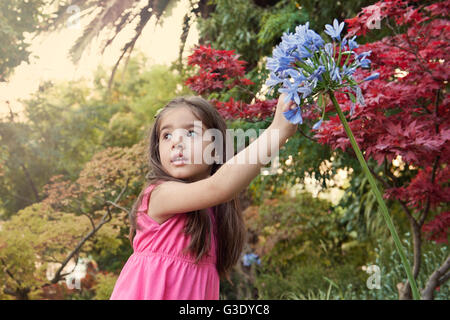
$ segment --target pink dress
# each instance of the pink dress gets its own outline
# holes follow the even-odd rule
[[[183,254],[183,249],[189,245],[190,237],[185,235],[183,231],[184,224],[188,213],[181,213],[173,216],[160,225],[147,214],[149,196],[155,185],[150,185],[144,192],[143,199],[136,216],[136,222],[139,226],[133,241],[133,247],[134,251],[122,269],[109,300],[219,300],[219,275],[216,268],[216,258],[215,249],[217,244],[215,232],[211,232],[211,249],[208,255],[203,256],[198,265],[194,264],[195,259],[190,252]],[[212,208],[207,209],[214,227],[215,221]]]

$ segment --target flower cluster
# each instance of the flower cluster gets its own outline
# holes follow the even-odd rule
[[[243,257],[243,265],[249,267],[247,266],[251,266],[254,263],[261,264],[261,263],[260,259],[258,255],[254,253],[248,253],[250,254],[245,254]]]
[[[370,51],[357,54],[354,50],[359,46],[355,40],[356,36],[349,39],[345,37],[341,39],[341,33],[344,27],[344,22],[340,23],[335,19],[332,25],[326,24],[325,33],[331,37],[333,41],[326,44],[319,34],[309,28],[309,22],[304,25],[300,25],[295,28],[295,33],[284,33],[280,44],[274,48],[272,57],[267,58],[267,67],[271,72],[266,84],[270,89],[280,84],[279,92],[286,93],[286,102],[293,100],[297,104],[298,108],[284,112],[285,117],[292,123],[299,124],[303,122],[300,106],[306,101],[311,104],[317,103],[322,110],[322,119],[314,125],[313,129],[319,129],[325,115],[325,109],[324,94],[329,91],[345,90],[353,104],[351,111],[352,114],[355,102],[364,106],[364,99],[358,82],[354,79],[353,75],[358,68],[369,68],[371,62],[368,58]],[[379,74],[375,72],[361,82],[377,79]]]

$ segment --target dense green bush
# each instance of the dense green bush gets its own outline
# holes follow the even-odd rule
[[[301,193],[294,197],[286,196],[267,201],[256,210],[256,215],[250,208],[245,212],[250,234],[254,236],[249,239],[258,239],[249,245],[261,258],[261,265],[254,265],[254,285],[258,292],[257,299],[286,299],[293,296],[309,295],[313,291],[326,291],[332,282],[337,287],[346,287],[350,285],[354,288],[365,287],[367,275],[362,269],[367,260],[374,257],[374,251],[369,248],[368,242],[358,242],[354,240],[355,235],[348,232],[340,221],[342,213],[336,212],[333,208],[331,203],[314,197],[308,193]],[[343,297],[345,293],[338,293]]]
[[[114,288],[114,286],[117,280],[118,276],[115,275],[110,273],[105,273],[107,274],[97,274],[96,279],[97,277],[97,283],[95,287],[95,296],[92,298],[95,300],[109,300],[110,297]]]

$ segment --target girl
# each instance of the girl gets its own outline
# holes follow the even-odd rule
[[[272,157],[296,130],[297,126],[287,121],[282,113],[295,105],[284,102],[285,95],[281,94],[272,123],[260,136],[247,147],[233,156],[226,153],[226,123],[215,108],[201,97],[183,97],[172,100],[157,114],[155,122],[150,132],[149,158],[151,173],[147,178],[148,182],[130,211],[130,241],[134,251],[122,269],[110,299],[154,299],[187,300],[200,299],[219,300],[219,280],[224,277],[230,282],[229,273],[240,257],[246,238],[246,231],[237,197],[259,173],[262,166],[260,154]],[[214,139],[214,163],[208,164],[203,157],[209,144],[203,137],[216,128],[224,139]],[[223,140],[222,146],[217,145]]]

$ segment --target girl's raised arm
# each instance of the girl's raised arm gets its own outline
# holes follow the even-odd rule
[[[291,123],[284,117],[283,112],[294,106],[292,102],[284,103],[285,94],[281,94],[279,98],[274,118],[270,126],[255,140],[247,147],[228,160],[210,177],[191,183],[183,183],[171,181],[165,182],[155,188],[151,193],[149,207],[149,215],[156,220],[164,221],[167,216],[173,214],[193,211],[210,207],[229,201],[248,186],[253,179],[258,175],[265,159],[273,157],[286,142],[286,140],[296,132],[298,126]]]
[[[246,148],[242,150],[222,165],[212,177],[211,175],[212,180],[221,187],[221,192],[230,200],[247,187],[254,178],[258,175],[263,164],[261,155],[272,158],[286,142],[286,140],[294,134],[297,130],[297,125],[291,123],[284,117],[283,112],[287,111],[291,108],[297,106],[291,102],[285,103],[285,94],[281,94],[279,98],[274,118],[270,126],[255,140]],[[251,160],[256,158],[257,161]]]

